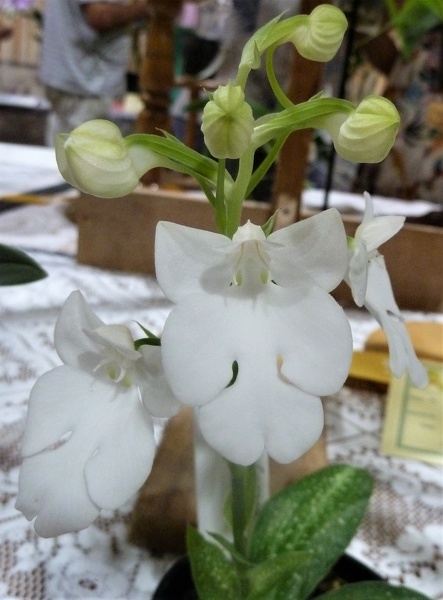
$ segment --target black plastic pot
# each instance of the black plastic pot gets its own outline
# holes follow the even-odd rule
[[[153,600],[198,600],[192,579],[188,557],[184,556],[176,561],[162,579],[153,596]],[[318,586],[317,591],[310,597],[313,598],[342,583],[353,583],[363,581],[372,581],[381,580],[382,578],[358,561],[347,555],[343,555],[324,582]]]

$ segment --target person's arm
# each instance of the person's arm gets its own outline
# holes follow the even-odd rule
[[[114,29],[124,27],[140,20],[148,18],[150,14],[150,10],[145,0],[138,0],[129,4],[120,4],[101,2],[94,2],[83,4],[82,7],[83,13],[88,24],[94,29],[99,32],[105,32]]]

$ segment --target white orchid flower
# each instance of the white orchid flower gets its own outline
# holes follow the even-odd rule
[[[379,255],[370,260],[368,266],[367,288],[364,305],[378,322],[386,334],[389,349],[390,361],[390,371],[399,378],[407,371],[413,384],[417,387],[425,387],[428,383],[428,377],[426,369],[417,357],[404,322],[404,319],[395,301],[389,276],[383,256]]]
[[[402,216],[374,216],[373,205],[371,196],[366,192],[364,193],[365,205],[365,210],[362,222],[356,230],[354,239],[352,243],[352,250],[349,267],[349,277],[353,298],[357,306],[363,306],[365,300],[368,274],[368,269],[370,260],[379,254],[378,247],[395,235],[402,227],[406,218]]]
[[[405,218],[401,216],[374,216],[372,197],[365,192],[365,212],[362,222],[356,230],[354,239],[350,243],[350,256],[348,273],[345,279],[350,286],[354,300],[358,306],[365,306],[381,326],[387,337],[390,356],[390,368],[395,377],[401,377],[408,370],[412,382],[419,387],[426,386],[428,379],[426,370],[417,358],[407,331],[404,324],[404,320],[394,298],[392,287],[383,256],[378,252],[378,247],[396,234],[403,226]]]
[[[35,529],[42,537],[50,537],[89,526],[102,509],[114,509],[125,503],[142,485],[150,472],[155,452],[152,415],[164,417],[175,413],[179,407],[164,377],[159,346],[142,346],[136,351],[130,330],[121,325],[105,325],[88,306],[80,292],[72,292],[64,305],[56,326],[55,345],[64,365],[51,370],[38,380],[31,393],[27,422],[22,447],[24,461],[20,472],[19,491],[16,507],[30,520],[35,518]]]
[[[323,428],[323,412],[319,395],[332,393],[340,388],[348,373],[352,352],[352,343],[348,319],[329,293],[343,278],[347,267],[348,257],[342,220],[334,208],[323,213],[273,233],[266,238],[261,228],[250,223],[239,228],[232,240],[222,235],[164,222],[158,223],[156,237],[156,269],[158,281],[166,295],[176,304],[166,322],[162,336],[162,353],[165,372],[174,394],[183,403],[196,406],[199,425],[203,436],[211,446],[229,461],[242,465],[255,463],[265,451],[278,462],[285,463],[296,459],[315,443]]]

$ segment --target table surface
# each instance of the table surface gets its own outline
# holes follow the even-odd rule
[[[152,557],[148,551],[130,545],[126,538],[126,525],[132,502],[118,511],[106,512],[89,528],[77,534],[67,534],[54,539],[41,539],[34,532],[31,524],[14,508],[20,460],[20,442],[24,427],[29,390],[39,376],[59,363],[53,344],[53,328],[61,306],[71,290],[80,289],[99,316],[106,322],[142,321],[151,331],[160,332],[170,308],[155,280],[146,276],[106,271],[75,263],[76,227],[66,218],[63,205],[21,207],[0,214],[0,243],[14,244],[30,251],[48,272],[49,278],[24,286],[0,288],[0,591],[0,597],[7,599],[38,600],[63,600],[69,598],[119,600],[147,600],[174,557]],[[354,390],[346,387],[326,402],[326,430],[329,462],[347,463],[366,468],[375,477],[376,487],[369,510],[359,531],[348,551],[395,584],[401,583],[421,591],[435,600],[443,600],[442,472],[440,468],[422,462],[384,456],[379,451],[384,395],[368,390]],[[366,336],[378,325],[365,312],[349,311],[356,349],[362,347]],[[442,320],[442,315],[407,313],[409,319]]]

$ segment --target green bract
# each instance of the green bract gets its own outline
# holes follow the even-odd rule
[[[104,197],[110,197],[129,194],[137,186],[141,173],[137,173],[127,151],[125,143],[117,126],[110,122],[103,120],[94,120],[86,123],[76,128],[70,134],[60,134],[56,141],[56,158],[61,173],[68,182],[83,191]]]
[[[376,163],[381,161],[385,158],[392,147],[400,125],[400,117],[393,103],[384,97],[376,96],[368,96],[349,114],[339,113],[329,115],[316,121],[316,126],[328,130],[333,140],[334,146],[338,154],[347,160],[354,162]]]
[[[225,86],[220,86],[215,92],[203,111],[202,131],[204,135],[205,143],[212,155],[217,158],[226,158],[237,159],[242,155],[249,145],[253,129],[254,119],[250,105],[246,103],[244,93],[240,86],[235,86],[230,83]]]
[[[342,41],[347,25],[346,17],[338,8],[328,5],[320,5],[314,9],[310,15],[299,15],[283,20],[279,16],[266,24],[255,33],[246,44],[243,50],[237,74],[237,83],[244,87],[250,70],[259,68],[262,56],[264,52],[287,42],[292,42],[301,55],[309,59],[321,62],[331,60],[335,55]]]
[[[314,9],[309,17],[306,17],[306,25],[301,25],[295,29],[293,33],[288,37],[288,41],[292,41],[301,55],[308,59],[321,62],[325,62],[330,60],[334,57],[342,42],[347,26],[347,21],[342,11],[333,6],[327,5],[320,5]]]

